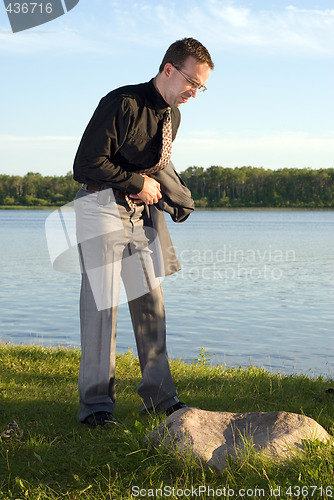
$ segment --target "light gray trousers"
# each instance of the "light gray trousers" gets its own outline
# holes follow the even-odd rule
[[[125,200],[120,197],[117,191],[108,189],[93,193],[82,189],[78,192],[75,203],[77,235],[82,271],[82,281],[80,301],[81,347],[81,359],[78,384],[79,388],[80,407],[78,418],[82,422],[88,415],[98,411],[113,411],[116,397],[115,390],[115,372],[117,305],[122,302],[128,302],[135,337],[142,376],[138,391],[143,401],[143,407],[149,409],[154,408],[158,411],[166,409],[178,401],[177,395],[170,371],[166,347],[166,328],[163,295],[160,279],[155,276],[153,260],[154,252],[148,242],[147,233],[143,221],[143,204],[130,209]],[[120,293],[121,278],[124,285],[125,293],[123,299]]]

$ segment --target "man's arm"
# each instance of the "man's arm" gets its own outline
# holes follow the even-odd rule
[[[140,193],[144,188],[145,180],[141,174],[131,171],[136,169],[115,163],[115,156],[126,140],[132,124],[133,116],[130,105],[126,100],[117,97],[109,99],[103,98],[92,117],[84,133],[77,152],[74,163],[74,178],[80,182],[91,183],[97,185],[104,183],[123,191],[130,193]],[[147,191],[148,185],[144,190]]]

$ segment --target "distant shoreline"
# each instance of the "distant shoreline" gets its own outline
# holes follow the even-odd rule
[[[196,207],[195,210],[198,211],[263,211],[333,211],[334,207],[269,207],[271,206],[265,207],[211,207]],[[56,210],[62,208],[63,205],[45,206],[43,205],[39,206],[9,205],[3,205],[5,206],[0,206],[0,210]]]
[[[6,205],[2,206],[0,206],[0,210],[54,210],[58,208],[61,208],[61,206],[36,206],[12,205],[14,206]]]
[[[209,209],[295,209],[334,209],[334,168],[322,169],[305,169],[285,168],[278,171],[252,167],[236,167],[232,169],[219,166],[212,166],[207,169],[193,166],[187,169],[179,174],[192,194],[196,208]],[[72,171],[62,176],[43,176],[37,173],[29,172],[24,177],[8,175],[0,175],[0,203],[2,209],[45,209],[49,210],[73,202],[80,187],[80,183],[74,180]]]

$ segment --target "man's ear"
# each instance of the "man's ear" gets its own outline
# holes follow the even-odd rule
[[[169,62],[167,62],[164,67],[163,73],[164,73],[167,78],[170,77],[171,73],[172,73],[173,65]]]

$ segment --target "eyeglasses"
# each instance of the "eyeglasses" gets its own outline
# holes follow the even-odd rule
[[[200,85],[200,84],[192,80],[186,75],[178,68],[173,64],[172,64],[175,69],[184,77],[191,86],[192,89],[196,89],[197,90],[201,93],[206,91],[207,89],[204,85]]]

